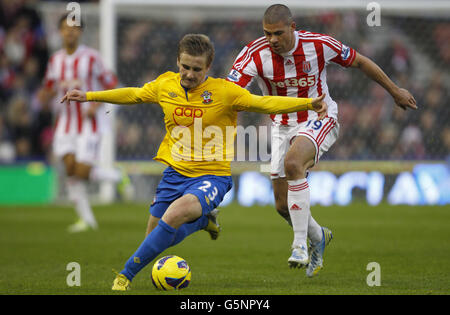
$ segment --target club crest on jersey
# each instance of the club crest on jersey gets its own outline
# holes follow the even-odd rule
[[[311,70],[311,65],[309,61],[303,61],[303,72],[305,73],[309,73]]]
[[[204,91],[201,95],[203,98],[203,102],[204,104],[208,104],[212,102],[213,100],[211,98],[212,93],[211,93],[208,91]]]

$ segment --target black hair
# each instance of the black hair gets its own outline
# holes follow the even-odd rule
[[[263,21],[268,24],[275,24],[279,22],[285,22],[285,24],[290,24],[293,20],[292,14],[289,8],[286,6],[282,4],[274,4],[267,8],[264,14]]]

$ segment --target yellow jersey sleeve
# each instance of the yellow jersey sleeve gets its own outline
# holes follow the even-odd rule
[[[252,94],[247,90],[231,82],[226,82],[227,88],[228,103],[235,111],[245,111],[272,114],[277,114],[295,112],[309,110],[313,110],[312,103],[312,98],[300,98],[280,96],[260,96]]]
[[[161,76],[156,79],[152,81],[147,83],[140,89],[138,93],[138,97],[145,103],[159,103],[159,92],[160,80]]]
[[[90,91],[86,92],[86,97],[87,101],[91,101],[102,102],[117,104],[132,104],[143,103],[139,96],[141,88],[126,87],[128,88],[122,88],[109,90],[99,91]]]
[[[151,103],[159,103],[159,94],[161,82],[170,77],[175,73],[170,72],[166,72],[153,81],[146,83],[143,87],[139,88],[135,87],[129,87],[109,90],[101,91],[90,91],[86,93],[87,101],[93,101],[102,102],[125,105],[126,104]]]

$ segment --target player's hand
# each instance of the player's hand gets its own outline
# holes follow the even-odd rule
[[[318,113],[318,119],[320,120],[324,119],[327,115],[327,108],[328,110],[327,104],[323,101],[325,97],[325,94],[323,94],[316,98],[313,98],[312,102],[313,110]]]
[[[417,109],[416,101],[412,95],[408,90],[401,88],[399,88],[396,93],[392,95],[397,106],[401,107],[403,110],[407,110],[408,108],[413,109]]]
[[[86,97],[86,93],[82,91],[74,89],[75,90],[68,91],[60,101],[60,103],[64,103],[66,101],[71,102],[69,101],[84,102],[87,100]]]

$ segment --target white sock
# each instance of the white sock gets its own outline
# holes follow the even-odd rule
[[[92,180],[97,181],[106,181],[113,182],[115,183],[120,181],[122,177],[120,170],[116,169],[108,169],[100,167],[94,166],[93,166],[90,172],[89,178]]]
[[[77,180],[73,177],[67,177],[65,183],[67,196],[70,202],[75,202],[76,198],[76,191],[74,187]]]
[[[310,215],[308,223],[308,237],[314,245],[315,244],[316,244],[322,240],[322,230],[320,225],[316,222],[314,218]]]
[[[75,203],[75,209],[79,217],[90,226],[93,228],[97,228],[98,226],[94,215],[89,202],[87,191],[86,182],[84,181],[72,178],[68,178],[67,184],[69,200]]]
[[[304,179],[292,180],[288,180],[288,206],[293,228],[294,234],[294,239],[292,247],[302,247],[307,248],[308,224],[310,216],[310,193],[308,183],[305,177]]]

